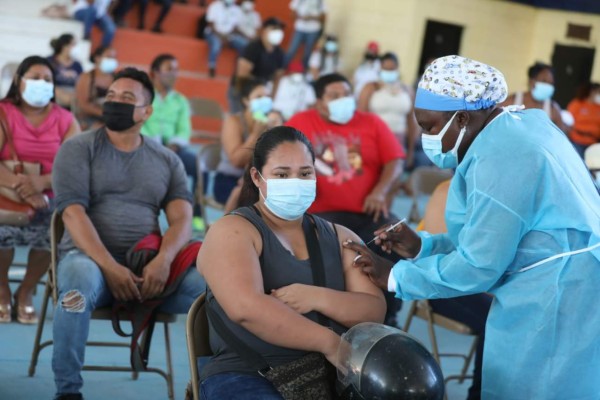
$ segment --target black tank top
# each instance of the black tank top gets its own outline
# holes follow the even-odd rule
[[[270,293],[272,289],[277,289],[295,283],[314,285],[310,260],[298,260],[286,249],[257,212],[252,207],[243,207],[231,213],[242,216],[254,225],[261,235],[263,244],[260,260],[265,294]],[[216,312],[232,333],[259,353],[271,367],[275,367],[295,360],[307,354],[306,352],[272,345],[262,340],[228,318],[208,287],[207,292],[207,306]],[[314,216],[314,220],[322,254],[326,280],[326,286],[331,289],[343,291],[345,287],[344,275],[339,243],[336,233],[329,223],[318,217]],[[201,379],[223,372],[257,373],[244,362],[233,349],[229,348],[223,340],[216,332],[209,322],[209,332],[210,344],[214,355],[203,370],[201,374]],[[331,327],[336,333],[341,334],[347,329],[331,320]],[[318,323],[318,313],[312,312],[304,316]]]

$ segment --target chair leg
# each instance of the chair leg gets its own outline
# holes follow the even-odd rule
[[[164,325],[164,332],[166,353],[167,371],[167,376],[168,396],[170,400],[174,400],[174,382],[172,361],[171,354],[171,350],[170,333],[169,324],[165,322]]]
[[[413,318],[416,313],[417,301],[413,301],[412,303],[406,320],[403,329],[406,333],[409,329]]]
[[[31,359],[28,373],[29,377],[34,376],[39,356],[41,349],[40,344],[47,312],[51,289],[50,285],[46,283],[46,285],[42,307],[40,313],[36,334],[34,341],[34,346]]]
[[[465,360],[460,376],[459,383],[462,384],[466,378],[467,374],[468,368],[470,365],[477,348],[479,339],[477,336],[474,340],[470,350],[468,354],[465,358]]]

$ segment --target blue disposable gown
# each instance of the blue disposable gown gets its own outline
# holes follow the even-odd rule
[[[422,252],[416,261],[399,261],[393,268],[397,297],[408,300],[444,298],[486,292],[495,296],[487,321],[483,368],[482,399],[507,400],[551,400],[600,399],[600,249],[555,260],[521,273],[511,273],[551,256],[588,247],[600,242],[600,197],[585,166],[562,132],[539,110],[528,110],[523,112],[503,113],[489,124],[473,142],[457,169],[450,186],[446,211],[447,234],[433,235],[422,233]]]

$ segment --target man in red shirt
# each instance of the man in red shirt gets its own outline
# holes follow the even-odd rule
[[[374,231],[384,224],[397,221],[396,217],[390,214],[386,199],[393,184],[402,173],[404,150],[385,123],[375,114],[357,111],[350,83],[342,74],[327,74],[316,80],[315,89],[317,99],[316,108],[295,115],[285,124],[299,130],[307,136],[313,145],[316,156],[315,166],[317,173],[317,197],[309,211],[329,221],[346,226],[357,234],[367,243],[374,237]],[[388,302],[388,320],[391,324],[398,308],[394,307]],[[373,251],[380,251],[375,246]]]

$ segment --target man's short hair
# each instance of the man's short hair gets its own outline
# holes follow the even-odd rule
[[[114,82],[120,79],[124,79],[125,78],[134,80],[140,83],[143,87],[145,94],[148,98],[150,104],[152,104],[154,99],[154,88],[152,83],[147,73],[143,71],[136,68],[131,67],[127,67],[117,73],[114,78]]]
[[[348,84],[352,89],[352,86],[348,79],[344,76],[338,73],[327,74],[322,76],[316,81],[314,85],[316,96],[317,98],[321,99],[325,91],[326,87],[330,84],[338,82],[344,82]]]
[[[152,61],[150,70],[152,71],[150,72],[156,72],[160,70],[162,64],[166,61],[176,60],[176,57],[171,54],[166,53],[158,55],[153,61]]]

